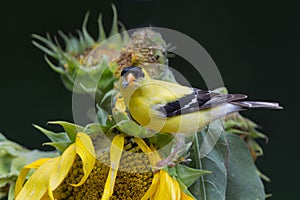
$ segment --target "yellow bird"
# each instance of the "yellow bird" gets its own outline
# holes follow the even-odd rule
[[[133,66],[122,69],[119,88],[131,115],[136,122],[143,126],[154,130],[158,132],[173,133],[179,133],[187,135],[190,135],[202,129],[212,121],[225,116],[228,114],[250,108],[258,108],[281,109],[278,103],[250,101],[240,101],[248,97],[246,95],[240,94],[222,94],[210,91],[206,91],[194,88],[183,86],[176,83],[172,83],[164,81],[152,79],[142,67]]]

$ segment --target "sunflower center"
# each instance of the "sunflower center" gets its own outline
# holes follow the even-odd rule
[[[119,169],[117,175],[113,194],[111,199],[129,199],[136,200],[141,199],[149,188],[152,182],[153,174],[150,167],[150,163],[147,155],[143,154],[141,150],[133,140],[129,137],[125,138],[124,150],[121,157]],[[85,183],[83,185],[76,187],[71,186],[70,184],[74,184],[79,182],[83,176],[82,163],[80,156],[76,158],[68,175],[63,182],[54,192],[54,196],[56,200],[73,199],[86,199],[88,200],[101,199],[109,169],[109,152],[106,152],[98,158],[92,171]]]

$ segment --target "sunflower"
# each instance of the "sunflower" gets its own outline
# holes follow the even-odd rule
[[[137,138],[123,134],[119,134],[113,137],[110,149],[97,158],[92,140],[89,135],[79,131],[76,135],[75,142],[68,146],[64,151],[61,156],[52,158],[42,158],[32,163],[25,166],[21,171],[16,183],[16,187],[15,192],[16,200],[21,199],[103,199],[101,200],[116,199],[194,199],[183,191],[175,177],[171,177],[165,169],[155,170],[156,163],[161,160],[159,155],[154,148],[150,148],[143,139]],[[24,184],[28,173],[32,169],[36,169],[34,172]]]
[[[74,186],[79,186],[83,184],[86,180],[91,172],[94,166],[95,162],[95,152],[93,147],[92,142],[86,134],[79,132],[76,137],[76,142],[72,144],[65,150],[61,156],[53,158],[43,158],[36,161],[30,164],[25,166],[21,171],[16,183],[15,194],[16,200],[23,199],[54,199],[53,195],[53,191],[61,184],[69,172],[77,155],[81,158],[83,167],[83,176],[79,182],[71,185]],[[36,170],[23,186],[23,184],[30,169],[36,169]]]

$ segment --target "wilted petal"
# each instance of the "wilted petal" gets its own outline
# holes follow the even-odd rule
[[[82,178],[80,182],[76,184],[72,184],[72,186],[79,186],[83,184],[86,180],[90,174],[95,164],[96,160],[95,151],[91,140],[89,136],[84,133],[78,133],[76,137],[75,147],[76,152],[80,157],[82,161],[83,167],[84,176]]]
[[[55,165],[55,168],[51,177],[50,178],[49,183],[49,187],[50,191],[52,191],[56,189],[63,181],[68,174],[71,168],[76,157],[75,144],[72,144],[66,149],[60,157],[59,161],[58,162],[56,167]]]
[[[40,159],[39,161],[43,163],[38,168],[31,176],[26,183],[20,192],[16,197],[16,200],[33,199],[40,199],[44,196],[48,189],[49,181],[49,179],[53,172],[53,170],[59,161],[59,157],[51,159],[49,159],[46,162]],[[33,166],[37,166],[38,162],[36,164],[36,161],[33,165]]]
[[[52,158],[43,158],[36,160],[36,161],[25,166],[21,169],[20,173],[16,182],[15,191],[15,197],[17,197],[17,196],[20,192],[26,179],[28,173],[30,169],[35,169],[39,167],[47,161],[51,159]]]
[[[177,181],[169,175],[166,171],[162,170],[160,170],[160,183],[158,189],[154,195],[151,199],[155,200],[159,199],[172,200],[180,200],[180,191],[181,193],[180,187]]]
[[[162,170],[161,170],[155,174],[153,178],[152,183],[150,187],[145,194],[142,199],[143,200],[149,200],[147,199],[154,200],[160,199],[173,200],[193,200],[193,198],[181,191],[180,186],[176,179],[172,178],[166,171]],[[138,138],[134,138],[135,141],[142,150],[142,151],[148,155],[150,162],[152,166],[155,166],[157,162],[159,162],[161,159],[158,153],[154,147],[153,146],[149,147],[144,141],[143,139]]]
[[[159,183],[160,173],[156,173],[153,178],[152,183],[150,187],[144,195],[142,199],[140,200],[147,200],[151,198],[157,190],[159,186]]]
[[[122,134],[115,136],[112,142],[112,144],[110,150],[110,162],[111,162],[110,166],[110,170],[106,181],[102,198],[102,200],[108,200],[113,193],[114,186],[118,168],[119,166],[119,164],[124,145],[124,135]]]

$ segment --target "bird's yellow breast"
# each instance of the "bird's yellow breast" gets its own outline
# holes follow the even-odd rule
[[[193,134],[201,127],[205,126],[209,117],[207,116],[207,112],[198,112],[166,118],[158,115],[152,107],[158,104],[165,105],[163,104],[174,101],[192,92],[191,88],[180,86],[176,84],[157,81],[152,82],[143,84],[136,88],[127,99],[129,100],[128,104],[131,116],[141,125],[152,129],[160,132],[177,133],[179,132],[188,134],[189,133]]]

